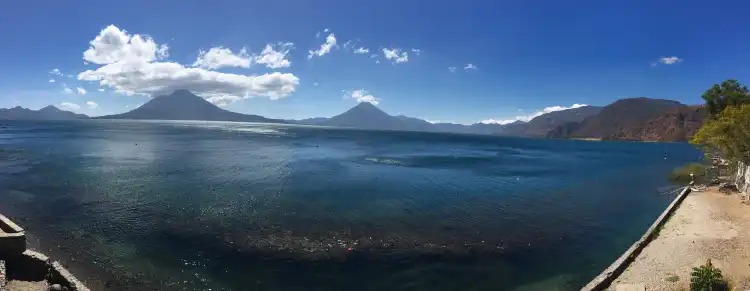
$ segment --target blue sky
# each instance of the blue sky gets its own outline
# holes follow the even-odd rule
[[[0,4],[0,65],[0,107],[22,106],[36,109],[51,104],[92,115],[126,112],[153,96],[183,86],[230,110],[276,118],[300,118],[337,115],[361,101],[375,102],[386,112],[442,121],[469,123],[490,119],[510,120],[543,110],[568,107],[578,104],[606,105],[618,98],[644,96],[673,99],[690,104],[701,104],[700,95],[713,84],[729,78],[749,82],[750,34],[746,21],[747,1],[489,1],[411,1],[407,0],[351,1],[127,1],[116,4],[99,1],[5,1]],[[370,50],[365,54],[354,53],[359,47]]]

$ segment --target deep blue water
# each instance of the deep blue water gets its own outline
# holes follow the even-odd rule
[[[702,158],[702,154],[686,144],[569,141],[407,132],[384,132],[245,123],[113,121],[32,122],[5,121],[0,126],[0,211],[22,224],[31,234],[30,245],[59,259],[94,289],[125,290],[577,290],[607,266],[638,238],[675,196],[665,176],[675,167]]]

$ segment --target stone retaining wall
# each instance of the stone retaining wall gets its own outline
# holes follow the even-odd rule
[[[636,256],[656,237],[656,234],[660,228],[677,208],[684,199],[690,192],[690,187],[685,187],[673,201],[656,220],[641,238],[637,241],[622,255],[611,265],[580,290],[585,291],[593,291],[606,290],[617,277],[624,272],[631,262],[635,260]]]
[[[45,280],[50,284],[58,284],[67,288],[71,291],[90,291],[58,262],[50,260],[46,255],[26,249],[25,231],[5,216],[0,215],[0,267],[2,267],[0,274],[0,291],[6,283],[8,278],[14,277],[27,279],[31,281],[40,281]]]
[[[24,230],[9,219],[1,214],[0,217],[0,259],[4,257],[20,254],[26,250],[26,239]]]

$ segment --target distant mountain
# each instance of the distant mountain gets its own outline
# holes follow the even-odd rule
[[[685,106],[671,109],[648,120],[639,132],[632,133],[631,136],[638,140],[647,141],[659,141],[666,142],[687,141],[697,132],[700,127],[707,119],[709,115],[707,109],[702,106]]]
[[[640,97],[638,98],[630,98],[618,100],[611,104],[606,106],[600,110],[598,114],[590,116],[579,122],[567,122],[550,130],[546,136],[554,138],[595,138],[619,140],[641,140],[642,136],[641,134],[647,127],[647,122],[652,119],[673,109],[683,108],[687,106],[676,101]]]
[[[551,112],[538,116],[526,123],[512,125],[505,128],[502,133],[503,135],[533,137],[545,137],[551,131],[562,125],[572,122],[576,123],[580,122],[589,117],[598,114],[602,109],[602,107],[592,106],[583,106],[583,107]]]
[[[90,118],[87,116],[82,114],[78,114],[68,111],[61,110],[54,106],[50,105],[38,110],[32,110],[18,106],[8,109],[0,108],[0,119],[5,120],[58,120],[81,119]]]
[[[323,123],[329,119],[330,118],[320,117],[316,117],[314,118],[310,118],[299,120],[287,120],[288,123],[292,123],[310,125],[319,125]]]
[[[329,118],[313,118],[296,121],[295,123],[304,124],[359,128],[364,129],[389,130],[415,131],[436,132],[444,132],[474,134],[495,134],[501,131],[507,125],[489,124],[483,124],[479,123],[470,125],[466,125],[449,123],[431,123],[422,119],[402,115],[392,116],[386,113],[372,104],[367,102],[362,102],[349,110],[339,115]]]
[[[220,121],[254,122],[277,123],[285,123],[283,120],[271,119],[256,115],[250,115],[233,112],[222,109],[187,90],[178,90],[168,95],[157,96],[141,106],[126,113],[97,117],[99,119],[133,119],[156,120],[187,120]]]
[[[362,102],[342,114],[327,119],[318,125],[345,127],[350,127],[364,129],[393,130],[422,131],[429,131],[431,124],[424,120],[402,116],[391,116],[381,110],[371,103],[366,102]]]

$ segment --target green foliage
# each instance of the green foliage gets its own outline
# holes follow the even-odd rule
[[[696,184],[704,184],[709,182],[708,168],[706,165],[699,163],[691,163],[687,165],[676,169],[675,169],[670,173],[669,178],[670,181],[676,184],[682,184],[680,185],[688,184],[694,177]],[[691,178],[690,174],[695,175]]]
[[[692,138],[690,142],[698,146],[705,152],[718,153],[725,158],[732,161],[741,161],[746,162],[750,157],[750,105],[728,106],[714,118],[707,121]]]
[[[706,102],[707,107],[711,116],[715,116],[721,113],[726,108],[732,106],[736,106],[750,103],[750,94],[747,87],[734,80],[727,80],[719,84],[715,84],[702,95],[702,97]]]
[[[713,266],[710,259],[708,259],[707,263],[699,267],[694,267],[691,276],[690,291],[714,291],[729,290],[729,285],[727,280],[723,276],[721,270]]]

